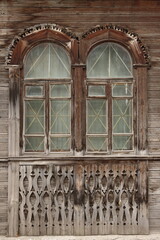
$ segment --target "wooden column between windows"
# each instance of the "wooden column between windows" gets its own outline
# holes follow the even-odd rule
[[[84,220],[85,222],[84,215],[84,176],[83,178],[84,174],[83,173],[84,169],[82,165],[75,165],[74,168],[74,186],[75,190],[74,201],[74,234],[77,235],[84,235]]]
[[[18,228],[19,220],[18,216],[19,198],[19,163],[17,162],[11,162],[10,164],[9,162],[8,173],[8,231],[9,237],[14,237],[18,236]]]
[[[139,66],[141,67],[137,67],[136,72],[137,70],[137,84],[138,108],[138,146],[138,150],[139,154],[147,154],[147,147],[148,149],[147,142],[147,114],[148,110],[147,97],[147,67],[145,66]]]
[[[19,92],[20,85],[19,87],[20,81],[20,66],[18,65],[12,65],[8,67],[9,69],[10,88],[9,110],[9,156],[11,157],[15,157],[19,155],[19,123],[20,119],[19,108],[19,96],[20,90]]]
[[[148,206],[148,161],[141,161],[143,160],[139,161],[139,168],[140,172],[139,177],[139,190],[140,194],[139,199],[139,221],[139,227],[138,234],[149,234],[149,229]]]
[[[74,85],[74,95],[75,93],[74,100],[74,117],[75,125],[74,134],[75,140],[74,142],[75,146],[74,146],[76,151],[79,152],[83,150],[83,138],[85,130],[85,108],[84,87],[84,77],[85,71],[84,73],[85,65],[83,64],[76,64],[71,67],[73,67]]]

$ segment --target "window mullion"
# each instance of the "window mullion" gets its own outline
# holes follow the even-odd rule
[[[112,99],[111,88],[111,84],[109,83],[107,83],[106,88],[106,93],[108,101],[107,100],[108,104],[108,152],[111,153],[112,147]]]
[[[50,138],[49,133],[50,132],[49,129],[50,122],[49,111],[50,107],[49,96],[50,96],[49,91],[49,81],[46,81],[45,84],[45,152],[48,153],[49,151],[49,136]]]

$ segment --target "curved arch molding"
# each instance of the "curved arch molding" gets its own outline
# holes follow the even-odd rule
[[[54,33],[63,35],[63,37],[69,40],[78,40],[78,41],[82,40],[86,40],[92,38],[96,35],[105,33],[106,31],[109,35],[113,35],[111,33],[119,34],[129,42],[130,42],[132,46],[133,41],[136,49],[141,53],[142,59],[141,63],[145,64],[150,65],[150,61],[147,49],[144,45],[137,33],[132,32],[125,28],[115,25],[98,25],[90,29],[79,37],[77,36],[67,28],[62,27],[56,24],[52,24],[48,23],[50,24],[41,24],[33,26],[24,30],[24,31],[14,38],[8,49],[8,53],[6,57],[6,64],[13,64],[12,59],[15,50],[18,44],[19,46],[21,41],[26,39],[27,37],[40,32],[42,31],[49,30]]]

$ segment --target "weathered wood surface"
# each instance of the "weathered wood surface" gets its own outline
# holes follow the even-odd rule
[[[142,0],[138,1],[128,0],[129,1],[123,0],[116,1],[112,0],[108,1],[98,0],[93,1],[81,0],[65,0],[59,1],[48,0],[46,4],[41,0],[29,0],[27,1],[13,0],[8,1],[2,0],[0,2],[0,103],[0,158],[8,156],[8,117],[9,93],[8,84],[9,80],[8,71],[5,67],[5,56],[7,55],[8,47],[14,37],[20,33],[26,28],[41,23],[54,23],[59,24],[65,27],[69,27],[72,31],[80,35],[92,27],[99,24],[108,24],[119,25],[139,34],[146,46],[148,47],[151,59],[151,68],[148,72],[148,127],[148,138],[149,154],[152,155],[159,156],[160,152],[160,79],[159,75],[160,71],[160,16],[160,7],[159,0]],[[150,231],[160,231],[160,218],[157,214],[160,208],[160,202],[156,202],[158,201],[160,189],[159,190],[160,183],[159,179],[160,165],[159,163],[154,162],[150,164],[149,175],[149,201]],[[5,235],[7,230],[6,218],[7,204],[6,198],[7,194],[7,185],[6,178],[7,174],[5,165],[4,174],[0,175],[1,180],[0,185],[0,234]]]
[[[0,163],[0,235],[7,235],[7,223],[8,219],[7,215],[8,209],[8,167],[6,163]]]
[[[18,213],[19,197],[19,163],[13,162],[15,163],[9,163],[8,170],[8,235],[11,236],[17,236],[18,234],[18,216],[17,211]]]
[[[80,165],[78,164],[65,166],[57,166],[53,164],[47,165],[24,166],[25,164],[20,166],[19,185],[19,224],[14,226],[19,228],[19,235],[87,235],[120,234],[147,234],[149,230],[148,219],[148,209],[147,183],[148,179],[147,174],[147,162],[131,162],[114,163],[110,162],[106,164],[86,164]]]
[[[151,231],[155,233],[159,233],[160,225],[160,163],[159,161],[157,162],[154,161],[149,163],[149,220],[150,218],[149,222]]]
[[[152,117],[152,118],[148,117],[149,132],[148,136],[149,154],[160,154],[160,146],[159,142],[160,136],[159,125],[153,123],[159,123],[160,113],[159,103],[160,101],[159,77],[160,61],[159,55],[160,35],[159,31],[160,23],[160,15],[159,17],[160,8],[158,0],[151,1],[146,1],[142,0],[137,2],[120,0],[117,4],[113,1],[99,1],[101,0],[93,1],[74,1],[70,0],[56,1],[48,1],[44,7],[44,1],[38,0],[33,2],[31,1],[24,2],[15,0],[7,1],[2,0],[0,3],[0,29],[1,27],[0,36],[0,60],[1,66],[0,85],[8,82],[8,70],[4,69],[5,61],[5,57],[7,54],[7,48],[15,36],[23,31],[25,28],[30,27],[36,24],[45,23],[56,23],[69,28],[78,35],[80,35],[92,27],[99,24],[117,24],[139,34],[146,46],[148,47],[151,59],[151,63],[152,67],[149,71],[148,85],[149,113]],[[5,105],[5,109],[1,112],[6,121],[3,121],[3,126],[0,122],[0,129],[6,133],[8,132],[7,122],[8,112],[7,114],[8,107]],[[0,148],[1,156],[7,156],[7,152],[8,148],[7,143],[8,134],[5,135],[6,142]],[[5,97],[9,94],[3,91],[3,101],[5,101]],[[1,138],[5,138],[3,134],[0,138],[1,143]],[[156,120],[151,120],[154,116]],[[7,98],[5,103],[8,104]]]

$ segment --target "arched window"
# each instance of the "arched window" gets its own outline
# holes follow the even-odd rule
[[[133,150],[133,143],[134,139],[133,128],[133,69],[131,56],[127,50],[119,44],[112,42],[106,42],[100,44],[92,49],[89,54],[87,60],[87,92],[86,117],[87,115],[86,123],[87,151],[96,152],[125,151]]]
[[[25,57],[24,62],[23,98],[24,99],[23,110],[23,142],[24,140],[23,149],[24,152],[56,152],[71,151],[71,63],[69,55],[63,47],[57,44],[49,42],[41,43],[31,49]]]
[[[58,155],[65,152],[67,156],[75,155],[80,156],[99,154],[124,154],[147,154],[147,87],[146,83],[149,60],[144,47],[138,38],[123,29],[106,26],[101,29],[96,28],[86,33],[80,37],[78,42],[77,37],[67,30],[61,29],[54,25],[48,25],[40,29],[36,27],[31,29],[20,36],[18,40],[16,38],[8,56],[7,63],[9,68],[10,84],[10,96],[9,155],[13,157],[21,156],[24,154],[38,156],[43,154],[58,153]]]

